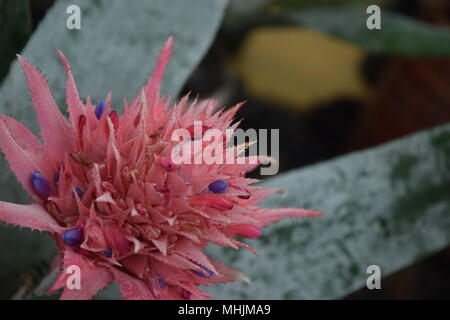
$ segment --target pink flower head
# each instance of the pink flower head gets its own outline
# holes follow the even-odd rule
[[[256,181],[245,177],[245,173],[259,164],[175,164],[171,159],[171,152],[178,143],[171,140],[171,134],[175,129],[184,128],[189,132],[194,130],[194,121],[202,121],[201,134],[210,128],[222,130],[229,128],[240,104],[228,110],[215,111],[216,102],[212,101],[189,103],[187,96],[173,106],[159,92],[162,76],[171,54],[173,38],[169,38],[161,52],[155,70],[142,91],[125,110],[122,116],[111,109],[111,92],[105,100],[93,105],[88,97],[85,104],[80,98],[68,63],[64,55],[58,51],[67,73],[67,101],[70,122],[60,112],[51,94],[44,76],[24,58],[19,59],[28,82],[33,104],[41,130],[42,144],[22,123],[0,114],[0,147],[20,183],[34,200],[36,204],[24,205],[0,202],[0,220],[31,229],[49,232],[56,241],[61,252],[56,264],[62,271],[50,291],[64,288],[61,299],[88,299],[113,281],[118,282],[124,299],[203,299],[209,297],[198,286],[228,282],[244,278],[241,273],[210,259],[202,252],[208,243],[253,250],[250,246],[238,241],[235,237],[258,238],[261,234],[261,228],[286,216],[306,217],[320,215],[320,213],[303,209],[266,209],[258,207],[255,203],[276,191],[249,185]],[[79,266],[81,273],[81,289],[66,287],[68,275],[64,270],[73,265]]]

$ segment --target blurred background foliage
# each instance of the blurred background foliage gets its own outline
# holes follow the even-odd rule
[[[247,105],[238,113],[238,118],[244,118],[241,128],[281,128],[280,155],[280,171],[282,172],[327,160],[354,151],[376,146],[418,131],[450,122],[450,4],[449,0],[387,0],[381,1],[347,0],[230,0],[220,28],[208,51],[184,85],[181,94],[192,92],[204,98],[212,96],[221,100],[223,105],[231,105],[246,99]],[[425,259],[418,257],[419,262],[383,279],[383,291],[362,289],[345,296],[349,299],[370,298],[394,299],[450,298],[450,247]],[[5,77],[16,53],[21,51],[48,11],[55,3],[51,0],[0,0],[0,81]],[[39,278],[39,272],[18,268],[12,277],[21,281],[21,285],[0,285],[0,297],[5,298],[28,286],[29,282]],[[367,30],[365,22],[367,5],[376,4],[382,8],[382,30]],[[48,263],[48,258],[38,256],[31,263],[33,270],[40,270],[42,264]],[[0,247],[4,247],[10,235],[2,229]],[[413,164],[406,161],[401,170],[407,172]],[[4,266],[9,256],[2,257],[0,248],[0,258]],[[7,272],[0,272],[0,280],[6,279]],[[42,242],[43,249],[48,242]]]

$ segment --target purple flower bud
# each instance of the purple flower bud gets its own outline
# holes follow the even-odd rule
[[[195,270],[189,270],[198,276],[205,278],[207,278],[211,277],[214,273],[210,270],[207,268],[203,266],[199,265],[206,273],[206,274],[202,272]],[[197,262],[196,264],[198,265]]]
[[[84,194],[84,190],[82,188],[78,187],[76,188],[75,189],[75,190],[79,198],[82,199]]]
[[[95,114],[98,120],[99,118],[99,121],[106,107],[106,103],[103,101],[99,101],[101,102],[98,102],[95,108]]]
[[[209,191],[213,192],[214,193],[221,193],[225,192],[228,188],[228,184],[226,181],[222,180],[218,180],[213,182],[208,186]]]
[[[36,171],[32,173],[31,178],[31,183],[33,188],[35,192],[41,199],[45,200],[49,197],[51,193],[51,189],[50,185],[48,181],[39,171]]]
[[[113,249],[109,248],[103,251],[103,255],[107,258],[111,258],[112,256],[112,250]]]
[[[77,228],[72,228],[74,229],[67,230],[63,235],[63,239],[64,243],[68,245],[75,246],[81,244],[83,237],[83,235],[82,230],[81,230]]]

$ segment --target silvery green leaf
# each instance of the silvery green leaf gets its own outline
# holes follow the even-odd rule
[[[427,57],[450,56],[450,32],[448,28],[441,26],[437,26],[410,18],[406,16],[389,11],[385,9],[381,9],[381,30],[371,30],[367,28],[366,22],[370,15],[366,13],[366,7],[358,8],[321,8],[300,10],[286,13],[287,21],[307,27],[353,43],[362,47],[371,52],[388,55],[416,56]]]
[[[269,207],[302,207],[326,212],[325,216],[297,221],[293,219],[286,219],[265,230],[261,239],[245,241],[256,249],[260,258],[249,252],[237,252],[232,249],[210,247],[210,253],[217,259],[247,274],[252,280],[251,284],[235,283],[217,286],[208,289],[217,299],[331,299],[340,298],[366,285],[368,276],[366,272],[368,265],[379,265],[383,277],[408,266],[449,245],[450,241],[450,126],[448,125],[410,136],[376,148],[348,155],[312,166],[292,171],[266,181],[265,186],[286,188],[287,194],[285,198],[275,196],[262,203]]]

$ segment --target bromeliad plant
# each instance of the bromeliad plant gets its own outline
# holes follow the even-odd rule
[[[33,104],[41,130],[42,144],[22,123],[0,114],[0,147],[18,180],[34,200],[36,204],[24,205],[0,202],[0,221],[51,233],[61,251],[53,266],[62,270],[50,291],[63,289],[61,299],[89,299],[113,281],[119,284],[124,299],[203,299],[209,296],[197,286],[247,279],[245,275],[207,257],[202,251],[210,243],[236,248],[246,248],[256,253],[251,247],[237,240],[236,236],[255,239],[261,235],[261,228],[286,216],[304,217],[321,215],[321,213],[303,209],[263,209],[255,204],[277,190],[251,186],[256,181],[245,177],[245,173],[256,166],[252,164],[175,164],[171,159],[171,153],[176,144],[171,139],[172,132],[180,127],[194,132],[194,121],[202,121],[204,126],[199,130],[235,128],[238,124],[231,124],[240,104],[228,110],[215,112],[217,101],[189,102],[187,96],[172,107],[159,92],[161,80],[172,51],[172,37],[162,50],[155,69],[142,91],[125,110],[121,117],[111,107],[111,92],[105,100],[93,105],[88,97],[85,104],[81,101],[68,63],[64,55],[58,51],[67,73],[67,101],[70,123],[60,112],[41,73],[23,57],[19,59],[28,82]],[[81,287],[72,289],[66,286],[68,275],[64,270],[73,265],[81,269]]]

